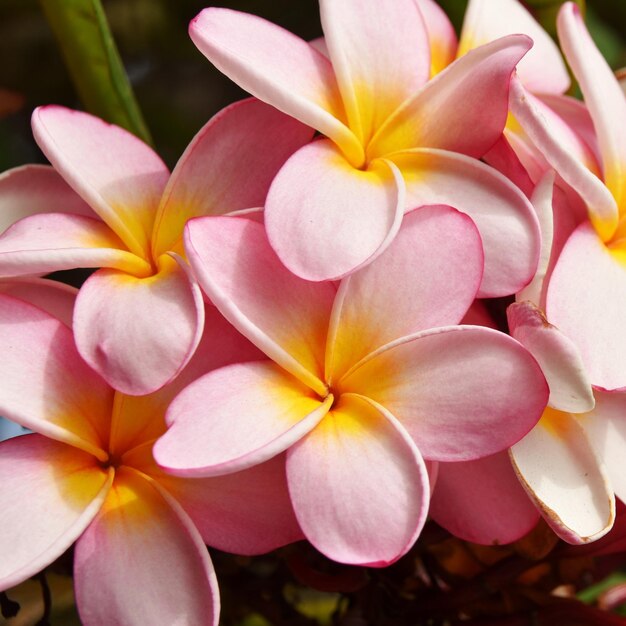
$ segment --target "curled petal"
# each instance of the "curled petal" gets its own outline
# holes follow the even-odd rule
[[[97,513],[106,497],[111,485],[113,474],[100,468],[94,457],[68,445],[48,439],[37,433],[18,437],[0,443],[0,542],[2,557],[0,561],[0,590],[5,590],[36,574],[66,551],[83,532]]]
[[[305,279],[315,281],[334,280],[355,271],[375,258],[388,246],[399,229],[404,209],[404,185],[400,174],[394,165],[382,159],[371,164],[366,171],[352,166],[329,140],[318,140],[304,147],[288,160],[273,182],[268,195],[265,211],[265,222],[270,243],[283,263],[295,274]]]
[[[615,504],[612,489],[602,463],[593,448],[585,432],[571,414],[547,409],[536,427],[524,438],[510,449],[511,458],[522,483],[548,523],[561,538],[570,543],[578,544],[599,539],[611,529],[615,518]]]
[[[395,419],[363,397],[348,394],[342,396],[338,403],[313,430],[290,449],[287,455],[287,473],[290,493],[298,519],[306,536],[316,548],[334,560],[341,562],[383,567],[398,559],[412,546],[425,521],[430,493],[426,468],[418,449]]]
[[[175,624],[190,626],[201,624],[217,626],[219,617],[219,595],[214,571],[206,548],[197,530],[176,501],[155,482],[129,468],[121,468],[117,473],[115,482],[99,514],[77,543],[75,555],[74,572],[77,605],[83,623],[95,626],[108,626],[112,624],[168,626]]]

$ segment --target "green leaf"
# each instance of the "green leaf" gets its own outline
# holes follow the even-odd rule
[[[40,4],[57,39],[75,87],[86,109],[95,115],[125,128],[150,144],[152,139],[142,116],[110,30],[100,0],[40,0]]]
[[[558,12],[561,6],[567,0],[527,0],[526,3],[535,17],[542,26],[551,36],[556,37],[556,20]],[[585,8],[585,0],[574,0],[584,14]]]

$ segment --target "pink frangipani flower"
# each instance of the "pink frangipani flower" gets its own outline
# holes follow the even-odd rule
[[[155,445],[155,458],[170,472],[183,476],[209,476],[250,467],[287,449],[288,485],[296,515],[307,538],[323,553],[340,562],[384,566],[405,554],[417,537],[426,517],[430,492],[424,459],[435,461],[473,459],[502,450],[521,438],[535,423],[547,401],[547,388],[536,362],[514,339],[486,328],[456,326],[472,303],[481,280],[483,260],[480,238],[471,218],[449,207],[432,206],[409,213],[393,244],[375,262],[342,280],[337,289],[330,282],[310,283],[287,271],[273,251],[261,224],[240,218],[202,218],[188,222],[185,235],[186,253],[205,292],[221,312],[272,360],[225,367],[197,380],[179,394],[167,411],[168,431]]]
[[[0,295],[0,338],[1,362],[0,413],[36,432],[0,443],[0,590],[6,590],[40,571],[76,542],[74,561],[75,594],[81,618],[85,626],[133,625],[217,625],[219,613],[219,598],[215,576],[204,542],[232,552],[250,554],[267,551],[301,538],[286,488],[284,458],[279,457],[241,473],[222,477],[193,480],[168,476],[152,461],[151,446],[165,429],[164,412],[173,395],[200,374],[235,361],[258,358],[258,351],[237,333],[212,307],[207,312],[207,330],[195,355],[177,380],[154,394],[138,397],[115,392],[83,361],[76,350],[71,329],[41,309],[6,295]]]
[[[156,390],[175,377],[192,356],[202,334],[204,307],[201,293],[182,256],[182,229],[187,219],[200,215],[219,214],[262,206],[272,178],[287,157],[311,138],[312,131],[261,102],[249,100],[232,105],[217,115],[195,136],[170,177],[166,166],[148,146],[124,130],[84,113],[53,106],[35,109],[32,126],[38,143],[61,177],[49,168],[34,166],[13,170],[0,179],[0,204],[15,222],[0,239],[0,276],[25,275],[78,267],[102,267],[83,284],[76,305],[74,325],[79,354],[114,387],[128,394],[144,394]]]
[[[320,8],[326,46],[314,46],[260,18],[226,9],[210,8],[203,11],[190,24],[190,36],[208,59],[250,93],[320,131],[326,137],[302,147],[285,163],[272,184],[265,207],[265,223],[270,243],[282,262],[298,276],[315,281],[339,278],[374,260],[396,236],[405,211],[425,205],[446,204],[470,215],[480,230],[485,256],[485,271],[479,293],[485,297],[515,293],[533,276],[539,240],[533,211],[523,194],[507,179],[478,160],[499,139],[507,117],[509,81],[513,69],[532,44],[526,36],[509,36],[470,52],[431,81],[430,43],[418,5],[412,0],[321,0]],[[316,48],[327,50],[328,57]]]

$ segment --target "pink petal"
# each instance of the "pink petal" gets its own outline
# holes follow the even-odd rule
[[[565,245],[552,275],[547,294],[547,318],[575,343],[580,351],[584,365],[593,384],[609,390],[626,386],[626,335],[623,316],[626,306],[626,269],[624,265],[623,254],[619,249],[611,250],[605,246],[589,222],[578,227]]]
[[[204,331],[198,347],[189,361],[176,378],[157,391],[144,396],[130,396],[120,393],[116,393],[109,445],[111,454],[124,455],[124,460],[133,448],[151,443],[166,431],[165,413],[173,398],[189,384],[210,371],[229,364],[261,359],[264,355],[238,332],[214,307],[206,306]],[[152,455],[147,455],[153,465]]]
[[[75,301],[78,290],[68,285],[52,280],[37,278],[22,278],[11,280],[3,280],[0,284],[0,292],[34,305],[42,309],[71,328]]]
[[[109,124],[89,114],[56,106],[48,106],[35,109],[32,119],[33,133],[39,146],[58,172],[124,242],[128,249],[140,256],[145,256],[149,251],[149,240],[158,203],[169,175],[167,168],[153,150],[132,134],[117,126]]]
[[[363,148],[351,130],[345,125],[347,121],[333,69],[328,59],[307,43],[291,33],[259,17],[227,9],[211,7],[200,12],[190,23],[189,34],[196,46],[216,67],[248,92],[327,136],[339,145],[349,158],[361,163],[363,159]]]
[[[527,433],[539,419],[547,401],[549,391],[538,364],[519,343],[502,333],[484,327],[452,326],[418,333],[387,345],[366,359],[334,386],[337,393],[353,392],[364,395],[379,403],[396,416],[417,444],[424,457],[430,460],[447,461],[472,460],[493,454],[510,446]]]
[[[327,412],[333,400],[332,394],[323,401],[305,386],[271,362],[263,361],[228,366],[207,374],[185,388],[171,403],[166,418],[170,429],[155,443],[154,456],[157,462],[171,473],[182,476],[215,476],[245,469],[268,459],[285,450],[313,428]]]
[[[626,100],[623,92],[611,69],[590,36],[577,6],[573,2],[564,5],[558,14],[557,27],[562,48],[584,95],[585,102],[593,119],[602,156],[605,182],[619,206],[623,206],[626,199]]]
[[[626,501],[626,474],[624,470],[624,460],[626,452],[626,393],[622,392],[608,393],[596,390],[596,405],[594,411],[581,416],[576,416],[579,424],[581,425],[603,465],[609,478],[611,487],[615,494],[622,502]]]
[[[431,77],[437,74],[454,61],[456,55],[458,43],[456,33],[454,27],[441,7],[433,0],[415,0],[424,20],[427,32],[430,49],[431,64],[430,73]]]
[[[557,534],[568,543],[580,544],[598,539],[610,530],[615,518],[615,504],[612,490],[600,459],[596,454],[584,431],[572,415],[548,409],[536,427],[523,439],[511,448],[511,458],[522,483],[541,511],[543,516]]]
[[[483,161],[495,168],[515,184],[529,199],[535,186],[527,168],[522,162],[517,150],[513,149],[512,144],[508,139],[511,135],[506,128],[501,137],[483,157]],[[513,140],[516,141],[517,136],[513,134]],[[520,141],[521,144],[526,148],[526,145]]]
[[[52,213],[63,212],[94,217],[94,212],[71,188],[51,166],[33,164],[14,168],[0,174],[0,234],[15,222],[25,217],[38,213]]]
[[[295,511],[307,539],[321,552],[337,562],[383,567],[390,564],[408,551],[415,541],[425,521],[430,493],[426,468],[419,452],[404,430],[392,416],[380,411],[365,398],[354,395],[344,395],[323,420],[287,453],[287,471],[289,488]]]
[[[187,255],[200,284],[211,300],[232,324],[269,356],[303,382],[324,395],[326,389],[320,378],[323,374],[324,349],[329,320],[335,289],[329,284],[315,284],[298,279],[282,265],[269,245],[263,226],[246,219],[222,217],[208,217],[190,221],[186,227],[185,244]]]
[[[76,215],[55,213],[29,216],[12,225],[0,238],[0,275],[7,277],[50,272],[66,269],[96,267],[112,267],[140,275],[147,275],[151,270],[147,262],[127,250],[122,242],[108,226],[98,219]]]
[[[418,149],[397,154],[393,159],[402,172],[407,188],[406,207],[410,208],[431,204],[446,204],[468,214],[476,224],[482,240],[485,257],[485,267],[479,297],[501,296],[517,292],[531,280],[535,273],[540,249],[540,236],[537,218],[532,205],[519,189],[499,172],[475,159],[445,151],[430,149]]]
[[[419,147],[428,147],[454,151],[473,156],[480,157],[494,144],[501,134],[507,118],[510,77],[517,63],[531,46],[530,38],[520,35],[503,38],[475,49],[456,61],[432,80],[410,100],[405,103],[379,130],[368,147],[367,156],[368,160],[398,151]]]
[[[251,98],[233,104],[219,112],[196,135],[180,159],[166,187],[155,223],[153,239],[153,255],[156,259],[163,253],[182,245],[183,225],[191,218],[206,215],[217,215],[264,205],[269,186],[279,169],[290,155],[312,138],[313,130],[263,103]]]
[[[562,94],[570,87],[570,78],[557,46],[552,39],[518,0],[470,0],[465,15],[459,46],[458,56],[461,56],[471,49],[504,36],[519,33],[527,35],[533,39],[533,46],[526,56],[518,63],[517,72],[524,85],[533,93],[551,93]]]
[[[363,145],[367,145],[372,136],[390,114],[417,91],[429,79],[430,67],[430,52],[427,32],[419,10],[413,0],[380,0],[376,2],[321,0],[320,5],[321,20],[329,55],[339,87],[350,127]]]
[[[433,327],[459,323],[473,301],[482,277],[483,257],[481,241],[473,222],[465,215],[445,206],[430,206],[412,212],[405,217],[404,223],[393,244],[376,261],[342,281],[335,301],[328,341],[326,365],[326,380],[338,378],[362,358],[385,344],[415,332]]]
[[[130,626],[186,624],[204,624],[217,626],[219,617],[219,596],[213,567],[200,535],[178,503],[155,483],[139,473],[123,467],[117,474],[115,482],[100,513],[77,543],[74,568],[76,600],[82,622],[91,626],[108,626],[115,624]]]
[[[484,545],[499,545],[513,542],[526,535],[536,524],[540,516],[522,487],[513,469],[507,452],[500,452],[478,460],[455,463],[439,463],[436,486],[431,501],[429,513],[433,520],[460,539]]]
[[[592,388],[581,357],[576,345],[557,328],[549,323],[540,309],[530,302],[521,302],[510,305],[507,310],[510,334],[523,345],[539,363],[550,388],[549,405],[561,411],[580,413],[592,410],[595,403]]]
[[[158,479],[160,484],[173,495],[193,521],[206,543],[225,551],[248,555],[264,553],[303,538],[302,532],[295,517],[287,488],[284,454],[243,471],[218,477],[189,479],[175,477],[164,474]]]
[[[71,330],[64,324],[47,313],[25,302],[0,294],[0,352],[4,356],[0,361],[0,414],[26,427],[89,452],[104,462],[108,456],[103,448],[108,438],[113,397],[112,390],[83,361],[76,350]]]
[[[363,171],[353,167],[329,140],[320,140],[307,145],[290,158],[274,180],[268,195],[265,212],[265,222],[270,242],[280,259],[293,273],[308,280],[334,280],[352,272],[371,261],[389,245],[399,228],[404,208],[404,188],[400,174],[388,161],[378,160]]]
[[[36,574],[66,551],[83,532],[100,508],[111,485],[112,473],[101,469],[94,457],[74,448],[35,434],[17,437],[0,443],[0,545],[0,590],[5,590]]]
[[[74,321],[76,344],[81,355],[112,387],[131,395],[142,395],[159,389],[175,376],[189,360],[200,340],[204,321],[204,305],[198,284],[187,275],[189,271],[184,261],[164,255],[160,258],[160,268],[158,273],[148,278],[139,278],[113,270],[99,270],[82,286],[78,296]]]
[[[545,119],[546,108],[541,109],[537,99],[533,98],[524,88],[519,80],[513,77],[511,81],[511,92],[510,105],[512,113],[537,148],[557,172],[581,197],[586,204],[596,227],[603,237],[607,239],[611,237],[617,225],[618,211],[616,202],[608,189],[568,148],[562,144],[562,133]]]

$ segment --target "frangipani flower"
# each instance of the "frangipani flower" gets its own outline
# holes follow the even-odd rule
[[[146,394],[159,388],[176,376],[193,354],[202,334],[204,306],[200,291],[182,257],[182,229],[187,219],[200,215],[219,214],[263,205],[271,180],[286,157],[311,138],[311,130],[262,103],[251,100],[236,103],[218,114],[198,133],[171,174],[153,150],[131,134],[87,114],[54,106],[39,108],[33,113],[33,130],[38,143],[65,182],[49,168],[33,166],[9,171],[0,181],[0,204],[16,222],[0,237],[0,276],[25,275],[78,267],[103,267],[85,282],[77,299],[74,323],[77,347],[82,357],[114,387],[128,394]]]
[[[329,58],[305,41],[258,17],[215,7],[203,11],[190,23],[191,38],[210,61],[249,92],[320,131],[325,137],[298,150],[279,172],[270,189],[265,207],[265,223],[270,243],[283,263],[298,276],[315,281],[340,278],[371,261],[393,241],[406,210],[426,205],[447,204],[470,215],[479,228],[485,252],[485,271],[480,293],[486,297],[517,292],[534,273],[539,242],[536,222],[527,199],[506,178],[473,157],[481,157],[501,135],[507,116],[509,79],[516,64],[530,47],[530,40],[522,35],[503,38],[468,54],[430,82],[430,47],[420,11],[414,0],[321,0],[320,11]]]
[[[0,413],[37,432],[0,443],[0,590],[4,590],[37,573],[76,542],[74,562],[75,593],[81,617],[86,626],[118,624],[131,625],[218,624],[219,605],[217,586],[205,542],[232,552],[250,554],[268,551],[302,537],[288,499],[283,457],[235,475],[195,480],[166,476],[152,460],[152,443],[165,430],[164,411],[174,394],[200,374],[241,359],[258,358],[258,352],[211,307],[207,312],[207,330],[197,353],[176,381],[156,393],[141,397],[127,396],[111,389],[77,354],[70,328],[37,307],[0,294],[0,346],[3,356],[1,365]]]
[[[173,402],[166,417],[170,430],[155,444],[155,457],[168,471],[183,476],[208,476],[250,467],[287,449],[287,470],[289,489],[296,514],[305,535],[321,552],[338,561],[383,566],[403,555],[414,542],[425,520],[430,492],[424,459],[435,461],[471,459],[491,454],[514,443],[534,425],[545,405],[548,390],[536,363],[518,343],[503,334],[480,327],[456,326],[471,304],[481,281],[483,262],[479,233],[468,217],[448,207],[434,205],[409,213],[393,244],[375,262],[342,280],[337,290],[330,282],[313,283],[298,278],[284,267],[270,246],[262,225],[242,218],[202,218],[188,222],[185,235],[186,252],[203,289],[225,317],[274,361],[226,366],[192,383]]]
[[[601,155],[602,170],[600,179],[569,154],[552,134],[551,127],[521,91],[515,88],[512,103],[513,110],[528,133],[562,177],[578,192],[588,207],[589,219],[577,227],[567,241],[559,257],[548,287],[546,309],[548,319],[576,343],[592,383],[600,388],[615,389],[626,387],[626,336],[623,323],[623,313],[626,309],[626,270],[624,266],[624,219],[626,207],[626,99],[615,77],[590,37],[577,7],[570,2],[561,8],[558,20],[558,30],[563,50],[580,85],[595,127]]]
[[[550,257],[553,175],[548,175],[539,184],[532,199],[542,223],[542,252],[538,272],[533,281],[507,310],[510,332],[539,362],[550,388],[549,404],[536,426],[509,450],[510,459],[501,454],[468,463],[440,464],[437,484],[432,502],[433,518],[462,539],[486,543],[514,541],[528,532],[538,517],[532,510],[529,499],[517,483],[516,474],[530,498],[556,533],[567,542],[577,544],[596,540],[611,530],[615,517],[615,498],[601,447],[596,450],[591,430],[606,430],[607,420],[602,411],[594,411],[594,395],[579,352],[574,343],[549,322],[538,305],[544,291],[543,284]],[[623,440],[619,440],[624,453]]]

